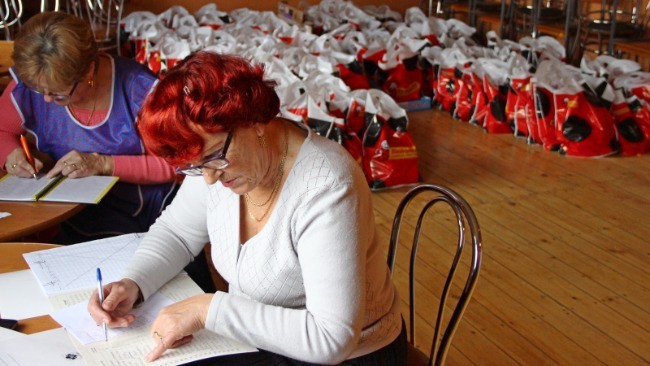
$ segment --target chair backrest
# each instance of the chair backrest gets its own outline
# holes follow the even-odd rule
[[[101,50],[109,52],[113,51],[119,55],[120,53],[120,24],[123,12],[124,0],[66,0],[65,4],[62,6],[61,10],[75,15],[86,20],[90,23]]]
[[[16,27],[20,26],[21,19],[23,12],[23,7],[22,0],[5,0],[0,2],[0,32],[4,32],[4,38],[8,41],[12,39],[12,30]]]
[[[454,334],[471,297],[477,281],[482,258],[482,243],[481,234],[478,222],[472,209],[465,199],[450,189],[439,185],[429,184],[422,184],[410,190],[400,202],[395,215],[392,228],[388,257],[388,266],[394,275],[395,260],[404,218],[417,219],[414,223],[414,233],[410,248],[409,277],[409,341],[411,348],[415,348],[415,323],[416,315],[415,276],[416,262],[419,244],[424,237],[423,232],[434,226],[427,221],[433,219],[432,213],[438,214],[441,210],[429,211],[439,203],[448,205],[452,211],[447,218],[440,218],[440,221],[447,221],[452,216],[455,220],[452,225],[457,231],[454,235],[457,239],[455,248],[451,248],[453,258],[449,267],[440,297],[433,335],[432,345],[428,357],[428,365],[443,365]],[[460,265],[469,268],[463,284],[462,280],[457,283],[463,285],[457,301],[453,305],[448,304],[448,299],[452,286],[453,281],[462,258],[470,258],[468,265]],[[450,317],[445,321],[444,311],[446,307],[454,308]],[[468,243],[470,247],[471,257],[467,252],[463,255]],[[425,314],[434,314],[430,310]]]

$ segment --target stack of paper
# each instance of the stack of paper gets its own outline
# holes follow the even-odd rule
[[[24,254],[24,257],[55,310],[50,315],[73,335],[71,340],[87,365],[117,364],[122,365],[145,365],[144,358],[155,346],[154,341],[149,333],[149,326],[163,307],[203,292],[189,277],[186,273],[181,273],[165,285],[139,308],[134,310],[137,320],[130,327],[121,329],[109,329],[109,341],[104,341],[102,327],[96,325],[87,312],[88,298],[96,287],[96,269],[101,268],[105,284],[119,280],[120,276],[142,239],[142,234],[129,234],[121,236]],[[222,355],[258,351],[253,347],[204,330],[195,334],[192,342],[176,349],[168,350],[161,358],[149,365],[175,365],[201,359]]]

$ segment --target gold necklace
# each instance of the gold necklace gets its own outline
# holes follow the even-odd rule
[[[281,181],[283,176],[285,163],[288,153],[288,130],[285,124],[284,133],[285,137],[285,141],[284,152],[279,165],[278,172],[276,175],[273,188],[271,193],[267,200],[264,203],[260,204],[253,202],[250,198],[248,192],[244,194],[247,204],[255,206],[260,207],[267,205],[275,195],[278,190]],[[249,217],[257,222],[261,222],[266,216],[270,210],[271,206],[270,204],[259,218],[253,215],[249,205],[247,212]]]
[[[97,94],[97,89],[99,88],[93,88],[93,106],[90,115],[86,121],[85,123],[79,118],[77,114],[74,110],[73,105],[71,102],[69,106],[70,111],[75,118],[76,119],[86,126],[89,126],[92,119],[96,110]],[[94,81],[91,81],[91,86],[94,85]]]

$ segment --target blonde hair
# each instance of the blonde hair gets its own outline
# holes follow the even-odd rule
[[[22,81],[32,87],[39,84],[39,81],[45,82],[50,90],[58,91],[68,88],[73,84],[82,80],[93,61],[98,62],[98,47],[89,23],[73,15],[60,12],[46,12],[35,15],[22,25],[14,43],[13,58],[16,71]]]

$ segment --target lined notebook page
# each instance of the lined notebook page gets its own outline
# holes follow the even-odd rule
[[[98,203],[110,189],[118,180],[118,177],[108,176],[91,176],[87,177],[70,179],[64,179],[60,182],[47,193],[39,199],[42,201],[72,202],[94,204]]]
[[[21,201],[34,201],[38,200],[39,195],[47,189],[51,185],[57,181],[59,177],[48,179],[43,175],[39,176],[37,179],[31,178],[22,178],[8,174],[1,178],[0,179],[0,200]]]

